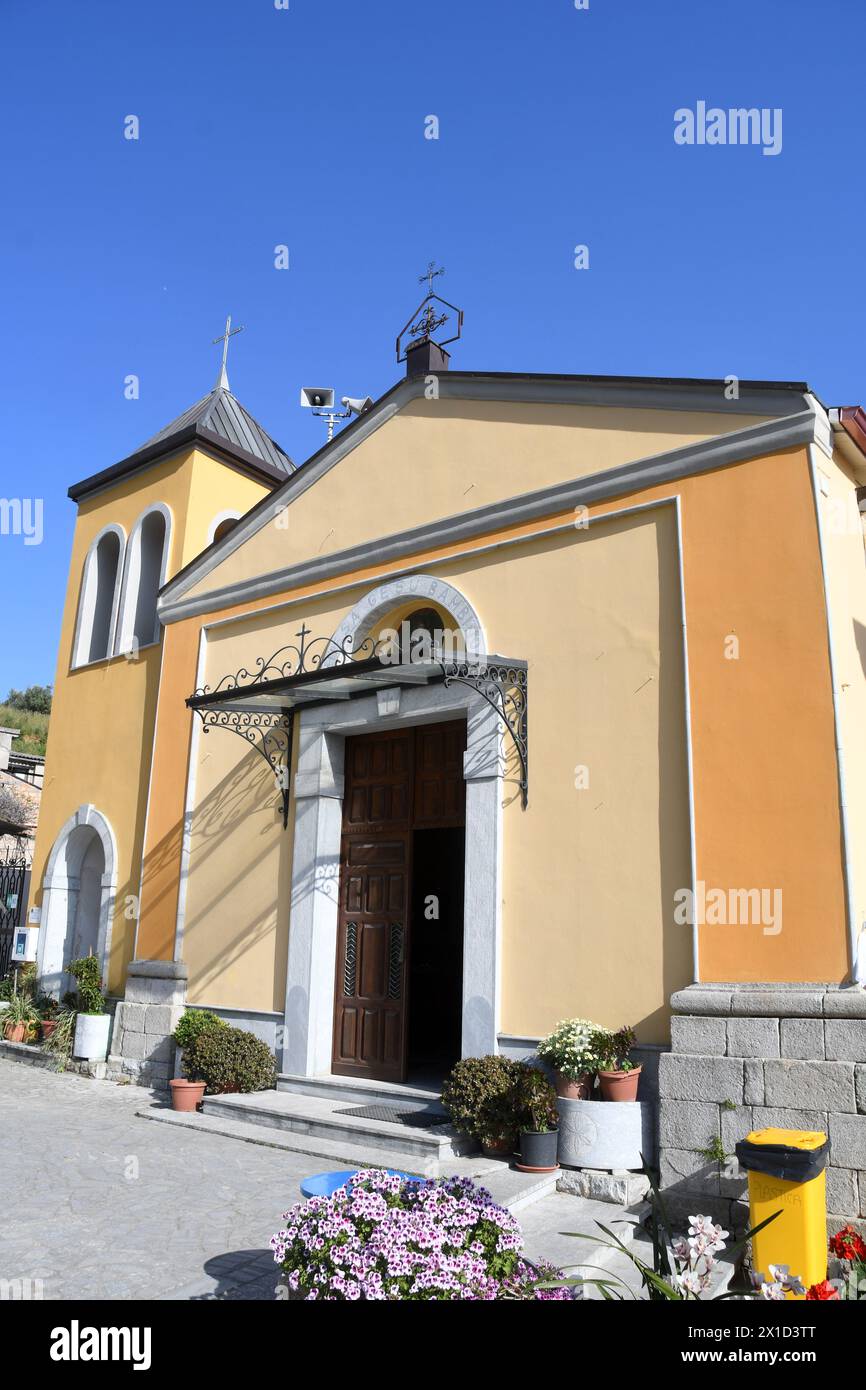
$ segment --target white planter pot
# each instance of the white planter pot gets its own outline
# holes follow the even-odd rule
[[[570,1167],[600,1169],[641,1169],[641,1152],[651,1162],[653,1153],[652,1107],[646,1103],[628,1102],[581,1101],[558,1098],[557,1103],[560,1117],[559,1140],[559,1163]]]
[[[103,1061],[107,1055],[111,1022],[111,1014],[92,1015],[79,1013],[76,1022],[73,1050],[73,1057],[80,1060]]]

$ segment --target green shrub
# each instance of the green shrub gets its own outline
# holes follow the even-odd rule
[[[456,1129],[474,1138],[486,1146],[515,1139],[517,1126],[510,1095],[520,1070],[520,1064],[503,1056],[489,1055],[482,1057],[469,1057],[458,1061],[443,1084],[441,1099]]]
[[[101,970],[97,958],[91,955],[70,962],[65,969],[76,979],[78,986],[76,1006],[78,1011],[85,1014],[96,1015],[105,1013],[105,999],[102,992]]]
[[[0,725],[20,729],[19,737],[15,741],[15,752],[44,756],[46,749],[49,718],[47,714],[21,710],[12,706],[6,701],[0,704]]]
[[[37,998],[39,984],[36,972],[36,964],[31,962],[20,966],[12,966],[9,975],[0,982],[0,999],[10,999],[15,993],[23,994],[32,1000]]]
[[[205,1082],[208,1093],[213,1094],[224,1092],[249,1092],[271,1088],[275,1083],[276,1071],[274,1055],[266,1044],[249,1032],[229,1025],[202,1029],[183,1050],[182,1070],[186,1079]]]
[[[548,1132],[558,1128],[558,1112],[554,1087],[544,1073],[527,1063],[518,1063],[519,1072],[515,1080],[510,1098],[514,1109],[518,1127],[521,1131],[538,1132]]]
[[[172,1036],[174,1041],[182,1050],[188,1048],[191,1044],[202,1032],[227,1026],[222,1019],[212,1012],[204,1009],[192,1009],[188,1008],[179,1021]]]

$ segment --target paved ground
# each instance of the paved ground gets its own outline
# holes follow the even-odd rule
[[[284,1211],[299,1198],[299,1182],[316,1161],[211,1135],[190,1134],[134,1117],[144,1098],[142,1090],[0,1061],[0,1171],[3,1175],[3,1229],[0,1238],[0,1279],[42,1279],[45,1299],[272,1298],[278,1272],[267,1247]]]
[[[327,1165],[324,1160],[202,1131],[194,1131],[136,1116],[151,1094],[137,1087],[65,1075],[0,1059],[0,1170],[4,1183],[4,1212],[0,1245],[0,1280],[41,1280],[44,1299],[178,1299],[273,1300],[279,1273],[267,1245],[271,1235],[280,1226],[282,1213],[299,1198],[301,1178]],[[529,1257],[569,1265],[599,1257],[591,1243],[573,1241],[563,1231],[593,1232],[600,1216],[606,1223],[622,1214],[618,1209],[556,1193],[518,1212]],[[630,1276],[628,1261],[621,1256],[622,1276]],[[456,1167],[474,1160],[455,1160]]]

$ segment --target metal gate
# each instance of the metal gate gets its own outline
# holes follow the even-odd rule
[[[0,853],[0,980],[8,974],[14,931],[21,923],[25,909],[25,877],[28,867],[25,858],[14,850]]]

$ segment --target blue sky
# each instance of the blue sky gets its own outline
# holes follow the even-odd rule
[[[447,266],[440,290],[467,312],[452,364],[463,369],[806,379],[830,405],[860,402],[866,389],[857,296],[862,264],[862,69],[866,7],[853,0],[755,0],[593,0],[580,12],[571,0],[368,0],[294,0],[282,11],[271,0],[3,1],[0,13],[2,460],[0,496],[44,499],[44,541],[0,534],[0,689],[52,681],[74,518],[67,485],[122,458],[210,387],[216,378],[219,351],[211,345],[229,311],[247,330],[233,341],[229,361],[232,390],[298,462],[321,445],[324,429],[296,404],[302,383],[334,385],[339,394],[379,396],[398,377],[392,340],[420,298],[417,278],[432,257]],[[783,147],[775,158],[754,147],[677,146],[673,112],[698,103],[783,109]],[[139,116],[140,140],[123,139],[124,117]],[[575,245],[589,245],[590,269],[574,270]],[[124,377],[140,377],[140,399],[124,399]],[[290,270],[273,268],[277,244],[289,246]],[[439,118],[439,140],[424,139],[425,116]]]

